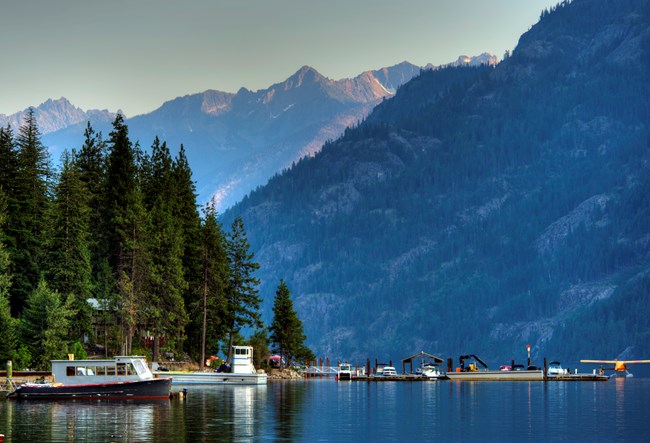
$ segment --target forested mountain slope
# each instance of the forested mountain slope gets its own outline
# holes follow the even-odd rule
[[[303,160],[253,193],[224,215],[224,224],[242,213],[261,267],[262,292],[269,301],[280,278],[284,278],[292,293],[311,348],[319,355],[363,360],[367,357],[396,360],[419,350],[447,356],[476,352],[493,364],[525,357],[525,343],[531,343],[534,357],[564,358],[571,362],[595,356],[634,357],[650,353],[650,153],[648,130],[650,111],[650,5],[646,0],[574,0],[542,13],[541,21],[523,35],[511,56],[495,67],[449,68],[423,72],[378,106],[365,122],[327,145],[313,158]]]

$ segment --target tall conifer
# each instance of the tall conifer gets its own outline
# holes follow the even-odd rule
[[[0,188],[0,338],[0,361],[13,360],[17,344],[17,340],[15,330],[15,321],[11,315],[8,296],[11,283],[11,277],[9,273],[9,255],[1,239],[4,223],[6,219],[6,200],[4,192]]]
[[[200,351],[199,364],[202,369],[206,356],[206,351],[210,353],[216,353],[217,343],[226,336],[228,325],[226,321],[227,306],[225,293],[228,280],[229,267],[226,252],[225,236],[217,219],[216,211],[213,205],[207,205],[204,211],[204,222],[202,226],[202,249],[201,253],[202,261],[202,271],[203,279],[201,289],[201,301],[190,305],[197,315],[193,315],[195,327],[193,331],[200,331],[200,340],[195,341],[200,344]]]
[[[93,270],[97,274],[101,268],[102,259],[105,257],[108,247],[105,242],[106,222],[103,211],[106,167],[106,144],[102,138],[101,133],[96,133],[88,121],[84,134],[84,142],[80,149],[74,156],[74,162],[79,173],[79,178],[88,191],[89,223],[90,240],[89,245]]]
[[[158,338],[162,335],[166,335],[169,341],[183,336],[183,329],[187,319],[182,295],[187,285],[183,276],[182,260],[183,242],[182,232],[173,214],[176,197],[176,189],[174,185],[171,156],[165,142],[161,143],[156,136],[152,146],[152,150],[143,184],[145,191],[145,200],[153,203],[150,212],[149,248],[151,253],[151,269],[150,273],[151,293],[148,322],[154,335],[154,360],[158,358]]]
[[[50,193],[51,174],[47,149],[42,145],[33,109],[31,107],[26,115],[24,123],[20,128],[16,141],[17,147],[17,168],[13,191],[9,196],[10,216],[6,231],[11,240],[10,250],[12,269],[17,270],[11,290],[11,304],[13,312],[21,312],[28,296],[36,286],[41,272],[44,256],[45,232]]]
[[[48,249],[47,274],[50,287],[67,297],[72,297],[72,307],[76,313],[71,329],[74,338],[81,341],[84,335],[91,332],[91,310],[87,301],[92,295],[92,273],[89,246],[89,193],[80,178],[80,174],[75,168],[67,151],[63,157],[62,171],[56,188],[52,214],[52,229],[48,239]]]
[[[302,323],[293,308],[293,303],[291,299],[290,292],[284,280],[281,280],[275,295],[273,310],[274,316],[270,329],[271,336],[270,337],[274,351],[284,357],[289,366],[294,358],[304,358],[306,353],[312,353],[305,346],[304,342],[306,338],[304,334]]]
[[[249,251],[250,247],[248,242],[242,217],[236,217],[231,226],[231,231],[227,241],[227,254],[230,268],[229,281],[227,292],[227,316],[229,332],[229,339],[228,362],[231,358],[235,336],[243,326],[261,326],[259,307],[261,302],[258,292],[259,279],[254,276],[255,271],[259,268],[259,264],[253,261],[255,255]]]
[[[117,299],[115,306],[120,315],[121,333],[121,353],[131,353],[132,341],[140,315],[147,308],[141,305],[148,299],[146,290],[150,273],[148,252],[146,248],[147,215],[142,203],[142,197],[137,178],[138,174],[133,147],[128,137],[128,129],[124,123],[124,117],[119,113],[113,123],[113,130],[110,135],[109,146],[110,152],[107,163],[107,178],[105,191],[106,219],[110,226],[106,228],[109,263],[112,267],[116,282]]]

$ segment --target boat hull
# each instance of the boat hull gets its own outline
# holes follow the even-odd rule
[[[449,379],[453,381],[544,381],[544,374],[543,370],[504,371],[499,370],[497,371],[479,371],[457,372],[449,372],[446,374]]]
[[[266,384],[268,378],[266,374],[248,374],[228,373],[206,372],[162,372],[164,373],[155,372],[154,374],[157,376],[171,377],[173,385],[259,385]]]
[[[35,384],[22,385],[7,395],[7,398],[37,400],[151,400],[170,399],[171,378],[158,378],[149,380],[90,384],[55,386],[45,384],[41,385]]]

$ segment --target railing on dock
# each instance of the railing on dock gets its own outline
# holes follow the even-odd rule
[[[329,358],[321,358],[308,363],[303,372],[304,377],[334,377],[338,375],[341,363],[342,362],[338,362],[337,365],[332,365]],[[354,365],[350,365],[354,376],[364,375],[366,374],[366,370],[364,366]]]

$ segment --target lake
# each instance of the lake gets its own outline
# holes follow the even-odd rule
[[[186,400],[147,402],[72,402],[0,401],[0,433],[5,434],[5,442],[91,441],[96,442],[260,442],[264,441],[329,442],[433,441],[456,442],[476,441],[487,442],[542,442],[555,441],[578,442],[650,442],[650,378],[619,379],[602,382],[391,382],[375,383],[316,380],[271,382],[266,386],[189,387]]]

